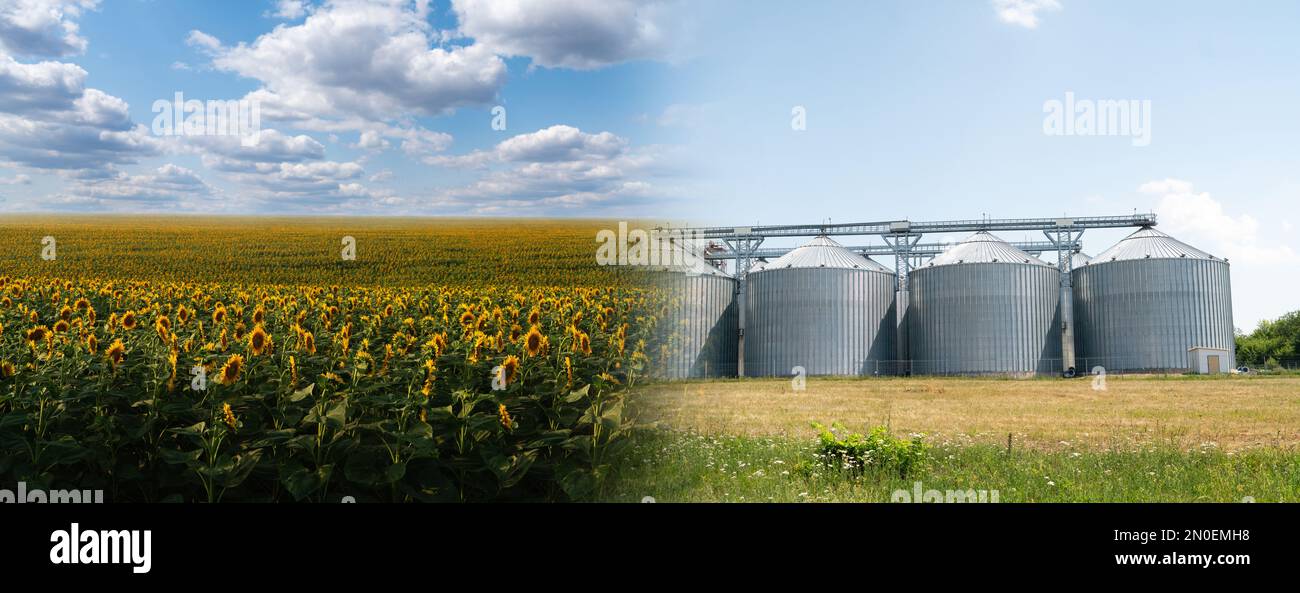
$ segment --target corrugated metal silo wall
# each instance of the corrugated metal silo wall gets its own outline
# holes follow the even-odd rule
[[[1194,347],[1224,348],[1230,351],[1229,369],[1236,367],[1229,266],[1226,262],[1199,259],[1144,259],[1094,263],[1074,271],[1076,335],[1079,348],[1078,369],[1086,372],[1100,365],[1109,372],[1136,371],[1186,371],[1189,367],[1187,349]]]
[[[750,275],[746,307],[745,374],[749,376],[789,376],[796,366],[804,367],[806,375],[860,375],[891,374],[897,366],[890,362],[895,358],[895,281],[892,273],[878,271],[826,268],[791,268],[765,271]]]
[[[910,277],[911,298],[908,314],[911,367],[914,374],[993,374],[1026,375],[1060,372],[1061,343],[1059,313],[1060,287],[1058,269],[1046,266],[997,263],[975,263],[948,265],[917,269]]]
[[[721,276],[689,276],[685,274],[670,274],[663,282],[664,289],[671,291],[674,305],[666,320],[659,325],[667,346],[667,355],[655,375],[671,379],[736,376],[738,362],[738,311],[735,298],[736,280]]]

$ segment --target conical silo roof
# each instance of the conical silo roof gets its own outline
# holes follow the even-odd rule
[[[749,268],[749,272],[753,272],[760,271],[766,268],[770,263],[765,259],[759,259],[754,262]]]
[[[982,263],[1022,263],[1048,266],[1049,264],[1009,244],[997,237],[985,231],[979,231],[935,257],[926,264],[926,267],[959,264]]]
[[[1081,252],[1073,252],[1071,256],[1071,267],[1072,269],[1086,266],[1092,259],[1091,257]]]
[[[824,236],[820,236],[768,263],[763,271],[794,268],[816,268],[861,269],[885,272],[891,272],[887,267],[844,248],[841,244]]]
[[[1091,260],[1090,264],[1098,264],[1106,262],[1145,259],[1175,259],[1182,258],[1224,261],[1209,254],[1184,243],[1162,232],[1150,227],[1143,227],[1121,240],[1115,245],[1099,254]]]
[[[702,275],[731,277],[727,273],[708,263],[703,254],[704,250],[701,246],[692,244],[674,243],[662,257],[666,257],[669,261],[663,261],[660,265],[650,268],[656,271],[683,273],[690,275]]]

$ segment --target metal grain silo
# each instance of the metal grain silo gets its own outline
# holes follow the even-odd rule
[[[667,291],[671,300],[667,317],[661,324],[658,339],[663,343],[660,367],[654,375],[672,379],[735,376],[738,364],[738,310],[736,304],[736,280],[698,257],[685,257],[685,263],[665,268],[660,276],[660,288]]]
[[[1080,350],[1079,367],[1084,372],[1100,366],[1111,372],[1134,371],[1185,371],[1189,369],[1188,350],[1194,348],[1226,349],[1229,355],[1225,368],[1235,368],[1235,348],[1228,263],[1149,227],[1143,227],[1073,271],[1076,335]]]
[[[1071,268],[1076,269],[1085,266],[1093,259],[1089,256],[1080,252],[1073,252],[1071,256]]]
[[[991,374],[1028,375],[1060,371],[1061,344],[1059,319],[1060,273],[1055,266],[1033,257],[986,232],[978,232],[912,272],[910,279],[911,300],[908,308],[911,367],[914,374]]]
[[[762,270],[748,274],[745,339],[745,374],[752,376],[791,376],[795,367],[803,367],[806,375],[871,375],[893,373],[895,321],[895,277],[892,271],[876,262],[848,250],[823,235],[770,262]]]

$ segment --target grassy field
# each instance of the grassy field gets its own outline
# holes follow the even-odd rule
[[[1186,450],[1208,445],[1231,451],[1253,447],[1293,447],[1300,443],[1300,376],[1254,377],[1165,377],[1133,375],[1108,377],[1105,391],[1093,390],[1091,380],[1019,380],[964,378],[809,379],[805,391],[792,392],[790,381],[754,379],[663,384],[649,388],[635,403],[643,419],[671,428],[713,435],[778,436],[810,438],[816,434],[808,423],[839,421],[854,429],[883,424],[900,433],[924,433],[935,444],[994,444],[1004,446],[1010,433],[1014,446],[1049,451],[1069,447],[1110,451],[1157,445]]]
[[[604,494],[608,500],[634,501],[650,495],[660,502],[730,501],[735,502],[889,502],[896,491],[939,490],[998,492],[999,502],[1179,502],[1300,501],[1300,377],[1109,377],[1106,391],[1093,391],[1090,381],[929,378],[809,380],[806,391],[793,392],[787,380],[744,380],[659,384],[635,395],[631,404],[641,422],[657,427],[641,431]],[[886,470],[849,471],[822,463],[812,421],[842,422],[849,431],[866,433],[873,426],[887,425],[897,437],[921,434],[930,447],[928,465],[905,476]]]

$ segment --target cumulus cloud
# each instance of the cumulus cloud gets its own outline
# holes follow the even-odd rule
[[[426,158],[426,163],[462,167],[480,167],[496,162],[533,162],[544,163],[606,160],[624,153],[628,145],[627,140],[608,132],[593,134],[583,132],[579,129],[565,125],[557,125],[534,132],[517,135],[500,143],[490,150],[473,152],[458,156],[438,156]]]
[[[474,182],[464,186],[445,189],[437,194],[438,203],[459,205],[479,214],[561,210],[644,203],[669,191],[657,185],[660,180],[671,177],[673,172],[661,147],[632,147],[626,139],[608,132],[588,133],[570,126],[558,125],[533,132],[518,135],[501,142],[489,150],[475,151],[464,155],[428,157],[425,162],[443,166],[481,169],[485,172]]]
[[[1062,6],[1058,0],[992,0],[992,4],[1000,21],[1006,23],[1032,29],[1038,28],[1039,20],[1038,12],[1043,11],[1051,11],[1060,10]]]
[[[325,151],[324,145],[308,135],[288,135],[274,129],[261,130],[257,144],[245,145],[237,136],[198,136],[186,137],[190,144],[204,151],[205,165],[221,168],[222,163],[239,163],[231,166],[236,170],[244,170],[249,163],[261,163],[298,162],[323,159]]]
[[[175,205],[202,199],[213,194],[213,189],[192,170],[168,163],[148,174],[130,175],[122,172],[108,178],[83,180],[71,188],[66,194],[53,197],[56,202],[84,206],[100,206],[110,209],[139,206]]]
[[[86,10],[93,10],[98,6],[98,0],[5,0],[0,6],[0,51],[19,56],[65,56],[81,54],[86,50],[87,41],[79,35],[79,28],[75,20]]]
[[[187,45],[197,48],[204,53],[213,54],[222,50],[222,45],[219,39],[211,35],[198,30],[191,30],[186,39]]]
[[[287,20],[296,20],[301,18],[306,15],[309,10],[310,5],[304,0],[277,0],[274,11],[267,13],[269,17]]]
[[[1249,264],[1289,264],[1300,263],[1300,255],[1288,244],[1261,236],[1259,222],[1249,214],[1233,215],[1228,213],[1222,204],[1207,192],[1197,191],[1191,182],[1177,179],[1166,179],[1148,182],[1139,187],[1139,192],[1157,197],[1156,212],[1159,218],[1161,229],[1178,238],[1218,256],[1227,257],[1230,261]]]
[[[140,157],[158,154],[162,143],[150,135],[147,129],[141,126],[120,130],[75,122],[41,121],[0,113],[0,161],[36,168],[73,170],[86,169],[102,169],[112,165],[135,163]],[[69,114],[70,118],[94,119],[105,114],[92,112],[88,114]]]
[[[503,55],[529,57],[534,65],[550,68],[592,69],[638,59],[670,59],[682,41],[677,29],[686,19],[680,2],[660,0],[547,0],[543,1],[453,0],[453,8],[460,22],[460,33]]]
[[[0,111],[19,113],[29,110],[54,111],[70,109],[74,101],[84,93],[84,85],[87,74],[85,70],[74,64],[49,61],[29,64],[19,63],[10,56],[0,55]]]
[[[99,170],[100,174],[86,173],[84,177],[106,177],[111,166],[136,162],[138,158],[158,154],[161,142],[130,119],[128,104],[121,99],[85,85],[87,72],[75,64],[52,61],[22,63],[8,55],[0,55],[0,164],[21,165],[34,168],[68,170]],[[14,37],[12,32],[16,26],[27,26],[27,31],[37,31],[43,15],[70,25],[63,30],[75,33],[75,28],[66,18],[94,6],[94,2],[20,2],[0,10],[0,19],[6,23],[0,34],[6,48],[12,49],[16,39],[24,40],[25,52],[63,52],[66,48],[39,45],[25,37]]]
[[[191,43],[211,53],[216,68],[260,81],[264,86],[258,94],[269,114],[300,114],[312,117],[360,116],[371,121],[392,121],[406,114],[437,115],[463,105],[478,105],[492,101],[505,81],[506,67],[501,59],[481,45],[434,47],[435,33],[427,20],[427,4],[390,0],[368,2],[336,0],[319,8],[298,25],[278,27],[252,42],[226,47],[210,35],[197,31],[191,34]]]

